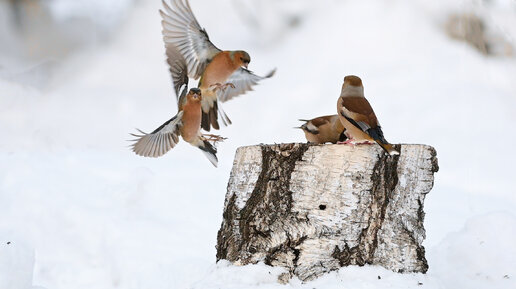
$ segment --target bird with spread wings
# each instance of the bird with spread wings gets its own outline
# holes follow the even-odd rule
[[[240,50],[233,51],[221,50],[211,42],[205,29],[200,26],[193,13],[188,0],[170,0],[169,4],[163,0],[163,8],[160,12],[162,19],[162,31],[166,49],[167,58],[177,96],[180,87],[190,78],[199,79],[198,87],[201,91],[202,97],[202,116],[201,127],[208,132],[210,128],[219,129],[218,118],[219,114],[224,125],[228,125],[232,123],[220,106],[219,102],[225,102],[239,95],[244,94],[260,81],[274,75],[275,69],[264,76],[259,76],[247,69],[251,59],[247,52]],[[187,76],[174,74],[175,49],[177,50],[185,60],[187,65]]]

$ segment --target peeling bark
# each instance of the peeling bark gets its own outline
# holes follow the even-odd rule
[[[327,272],[349,265],[380,265],[397,272],[426,272],[428,268],[422,243],[425,237],[423,204],[425,196],[433,187],[433,173],[438,170],[436,154],[432,147],[421,145],[399,145],[395,148],[402,152],[399,156],[389,156],[376,146],[315,145],[303,144],[281,144],[244,147],[238,149],[228,185],[222,225],[218,233],[217,260],[226,259],[236,264],[250,264],[262,261],[269,265],[284,267],[304,281],[311,280]]]

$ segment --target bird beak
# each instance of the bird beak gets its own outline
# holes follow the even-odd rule
[[[302,129],[302,127],[292,127],[295,129]]]
[[[250,63],[244,63],[243,65],[247,70],[248,68],[248,64]]]

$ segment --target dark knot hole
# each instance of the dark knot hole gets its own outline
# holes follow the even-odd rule
[[[325,210],[326,209],[326,205],[321,204],[320,206],[319,204],[319,209],[321,210]]]

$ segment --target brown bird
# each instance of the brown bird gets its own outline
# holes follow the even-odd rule
[[[210,128],[219,129],[218,117],[219,113],[225,126],[231,124],[230,120],[220,107],[218,100],[224,102],[234,97],[252,90],[252,86],[257,84],[261,80],[273,76],[275,69],[264,77],[256,75],[247,69],[251,59],[248,53],[242,50],[230,51],[223,51],[219,49],[211,42],[205,29],[201,28],[194,15],[187,0],[171,0],[169,5],[163,0],[164,10],[159,10],[162,17],[163,36],[168,58],[173,60],[169,54],[169,48],[177,49],[187,62],[187,73],[188,77],[199,80],[198,86],[201,90],[202,96],[202,128],[208,132]]]
[[[201,91],[197,88],[192,88],[185,96],[180,98],[180,104],[181,108],[176,115],[152,132],[147,134],[139,130],[142,135],[131,134],[137,138],[132,146],[134,152],[138,155],[146,157],[158,157],[163,155],[175,146],[179,141],[179,135],[185,141],[202,150],[208,158],[212,164],[216,167],[218,162],[216,148],[200,133],[201,113],[201,99],[202,101]]]
[[[132,150],[138,155],[146,157],[158,157],[163,155],[175,146],[179,141],[179,135],[187,142],[203,151],[213,165],[216,167],[218,162],[216,149],[209,141],[217,142],[224,139],[222,137],[211,135],[203,135],[200,133],[201,117],[201,110],[202,94],[200,89],[196,88],[191,88],[186,94],[188,83],[188,78],[186,75],[186,62],[182,57],[178,56],[178,52],[171,49],[169,55],[176,56],[174,60],[168,59],[170,65],[170,69],[174,82],[176,92],[177,96],[182,86],[182,92],[178,99],[178,112],[176,115],[152,132],[148,134],[138,130],[141,134],[131,134],[137,138],[132,146]]]
[[[343,142],[348,138],[345,134],[345,129],[340,120],[338,115],[328,115],[319,117],[309,120],[299,120],[306,122],[301,126],[297,128],[302,129],[308,142],[318,144],[323,144],[328,142],[332,143]]]
[[[358,77],[353,75],[349,75],[344,78],[344,82],[342,86],[341,94],[338,100],[337,109],[340,120],[345,128],[348,139],[347,143],[355,144],[366,143],[378,143],[385,151],[391,155],[399,155],[392,145],[388,143],[384,136],[376,116],[370,104],[364,96],[364,89],[362,84],[362,80]]]

